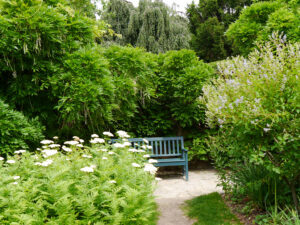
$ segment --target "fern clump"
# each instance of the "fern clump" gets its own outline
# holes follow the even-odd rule
[[[121,143],[110,145],[105,140],[93,134],[92,147],[84,146],[83,140],[76,137],[71,141],[67,141],[63,147],[51,140],[44,140],[42,148],[35,154],[20,150],[16,151],[14,156],[8,157],[6,162],[2,157],[0,163],[0,224],[7,224],[125,224],[154,224],[156,219],[156,206],[153,195],[154,174],[156,169],[147,162],[147,150],[132,150],[124,138]]]

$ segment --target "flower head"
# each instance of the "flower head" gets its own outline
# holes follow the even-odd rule
[[[59,152],[56,150],[52,150],[46,149],[42,151],[44,153],[43,157],[44,156],[45,158],[56,154]]]
[[[74,140],[72,141],[67,141],[63,143],[66,145],[75,145],[79,144],[79,142]]]
[[[91,137],[93,138],[97,138],[100,137],[96,134],[92,134]]]
[[[13,179],[16,180],[20,179],[20,176],[14,176]]]
[[[81,171],[91,173],[89,172],[94,172],[94,169],[91,167],[85,167],[80,169]]]
[[[26,152],[26,150],[18,150],[13,153],[17,154],[21,154]]]
[[[123,148],[125,146],[123,144],[119,143],[114,143],[113,146],[117,148]]]
[[[137,168],[142,166],[140,166],[140,165],[136,163],[132,163],[132,166]]]
[[[15,162],[15,160],[7,160],[6,163],[10,164],[14,164]]]
[[[84,154],[83,153],[82,157],[87,158],[92,158],[92,156]]]
[[[149,159],[149,161],[147,162],[152,163],[157,163],[158,161],[154,159]]]
[[[152,165],[154,164],[145,164],[144,171],[148,172],[152,174],[155,174],[157,170],[158,169],[154,166]]]
[[[113,137],[114,135],[110,132],[106,132],[108,131],[104,132],[103,131],[103,135],[110,136],[108,137]]]
[[[143,139],[143,141],[147,144],[149,144],[149,141],[147,139]]]
[[[66,151],[67,152],[72,152],[72,149],[65,146],[62,146],[62,150]]]
[[[44,145],[52,144],[55,143],[51,140],[42,140],[40,143]]]
[[[5,159],[2,157],[0,157],[0,161],[3,161]]]
[[[130,137],[127,133],[127,132],[120,130],[118,131],[117,132],[118,136],[122,138],[129,138]]]
[[[117,182],[114,180],[110,180],[109,183],[115,184]]]

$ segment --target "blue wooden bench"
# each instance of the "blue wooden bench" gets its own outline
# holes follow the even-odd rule
[[[171,166],[183,166],[183,171],[187,182],[188,180],[188,151],[184,147],[184,141],[183,137],[150,137],[148,138],[129,138],[128,141],[132,143],[132,147],[139,148],[144,145],[148,145],[152,146],[151,152],[150,156],[159,162],[153,164],[158,167]],[[112,143],[116,142],[116,139],[112,139]],[[149,143],[145,143],[143,139],[146,139]]]

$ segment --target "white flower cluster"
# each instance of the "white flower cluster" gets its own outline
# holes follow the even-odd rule
[[[153,164],[149,163],[150,164],[145,164],[144,171],[149,172],[149,173],[154,175],[157,171],[157,169],[154,165],[153,167]]]
[[[103,135],[110,137],[114,137],[114,135],[110,132],[106,132],[108,131],[104,132],[103,131]]]
[[[54,155],[58,153],[58,152],[59,151],[55,150],[46,149],[42,151],[43,154],[44,152],[43,157],[46,158],[50,156]]]
[[[44,145],[54,144],[55,143],[51,140],[42,140],[40,143]]]
[[[94,172],[94,169],[97,167],[94,165],[90,165],[92,166],[82,168],[80,169],[81,171],[89,173]]]
[[[119,137],[124,138],[130,138],[130,135],[127,134],[127,132],[120,130],[115,133],[117,133]]]
[[[45,160],[44,162],[40,163],[41,162],[36,162],[35,165],[37,165],[41,166],[46,167],[52,164],[53,162],[53,160],[49,159]]]
[[[21,154],[26,152],[26,150],[18,150],[13,153],[17,154]]]

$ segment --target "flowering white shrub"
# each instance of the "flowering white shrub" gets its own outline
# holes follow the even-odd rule
[[[219,138],[212,138],[212,144],[217,164],[224,166],[226,156],[229,157],[228,166],[246,162],[259,165],[274,173],[286,182],[292,193],[295,205],[297,205],[297,199],[295,191],[295,185],[300,174],[300,131],[300,50],[300,43],[293,44],[287,43],[282,36],[273,34],[270,42],[261,45],[246,59],[242,57],[237,57],[219,64],[220,77],[214,81],[212,85],[207,85],[203,88],[205,101],[207,109],[206,113],[208,126],[219,128]]]
[[[153,184],[156,167],[148,164],[143,152],[130,152],[126,146],[118,147],[104,143],[96,143],[90,148],[86,146],[79,148],[74,141],[68,141],[61,149],[58,145],[51,149],[45,148],[35,154],[28,152],[19,152],[5,160],[0,160],[0,224],[121,224],[155,224],[156,216],[156,206],[153,195]],[[48,147],[54,142],[49,141],[42,141]],[[94,139],[99,138],[94,135]]]

